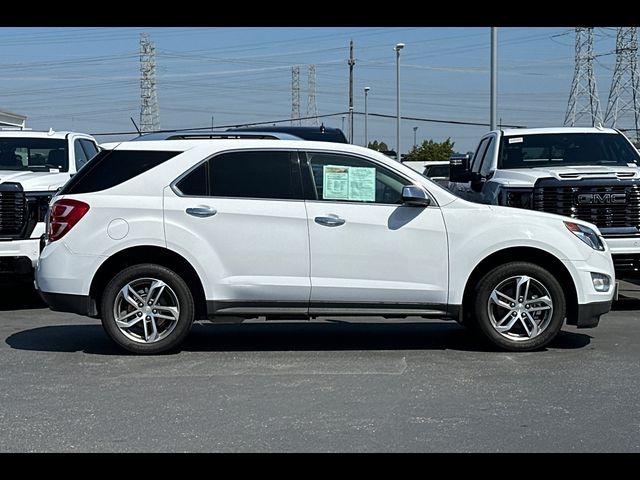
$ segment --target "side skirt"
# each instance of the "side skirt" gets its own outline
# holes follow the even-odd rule
[[[367,303],[337,302],[316,302],[309,304],[305,302],[243,301],[207,301],[207,312],[209,316],[238,316],[250,318],[260,316],[265,316],[275,319],[286,318],[307,319],[322,316],[382,316],[386,318],[402,318],[410,316],[458,320],[461,307],[457,305],[435,304],[388,304],[375,302]]]

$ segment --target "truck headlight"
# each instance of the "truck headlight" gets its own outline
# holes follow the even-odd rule
[[[500,190],[499,199],[499,204],[505,206],[519,208],[526,208],[531,209],[533,204],[533,192],[531,189],[513,188],[504,188]]]
[[[570,231],[577,237],[586,244],[595,250],[604,251],[605,249],[604,245],[602,241],[596,232],[592,229],[588,227],[578,224],[571,222],[564,221],[564,223],[568,230]]]

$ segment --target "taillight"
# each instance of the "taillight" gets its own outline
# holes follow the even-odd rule
[[[51,243],[61,238],[73,228],[78,222],[89,210],[89,205],[81,201],[70,199],[63,199],[55,202],[50,209],[48,227],[48,239]]]

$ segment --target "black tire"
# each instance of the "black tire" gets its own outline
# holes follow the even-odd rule
[[[141,354],[158,354],[176,349],[183,341],[190,331],[194,318],[194,303],[192,293],[183,279],[177,274],[166,267],[155,264],[139,264],[127,268],[116,275],[106,286],[102,297],[101,306],[102,324],[107,334],[116,344],[132,353]],[[126,302],[118,298],[120,292],[126,285],[137,282],[144,282],[144,279],[156,279],[165,283],[169,288],[162,294],[178,300],[178,321],[174,322],[159,319],[153,324],[159,327],[163,321],[168,325],[176,324],[171,328],[165,328],[166,336],[151,343],[144,343],[131,339],[117,326],[114,313],[116,302],[120,301],[122,305],[127,306]],[[142,293],[142,299],[146,298]]]
[[[554,276],[547,270],[535,264],[527,262],[510,262],[493,269],[481,278],[475,289],[475,299],[474,304],[475,318],[478,328],[490,342],[503,349],[511,351],[529,351],[541,349],[554,339],[562,327],[566,313],[566,301],[563,289]],[[494,325],[491,319],[492,311],[495,320],[495,312],[500,311],[499,317],[506,313],[505,317],[510,321],[514,318],[520,318],[518,314],[513,315],[513,311],[489,303],[493,291],[501,285],[509,286],[512,281],[515,289],[518,280],[511,280],[520,276],[529,276],[538,283],[531,282],[532,291],[540,291],[540,284],[546,290],[552,301],[552,314],[541,312],[533,313],[541,316],[539,325],[544,326],[532,338],[528,338],[524,325],[533,332],[533,325],[525,313],[522,321],[518,320],[509,332],[500,333]],[[545,307],[543,303],[536,303],[534,299],[527,303],[525,298],[522,309],[526,304]]]

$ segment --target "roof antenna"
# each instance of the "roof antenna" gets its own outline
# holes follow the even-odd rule
[[[596,126],[597,129],[602,130],[603,130],[603,126],[602,126],[601,122],[598,122],[598,124]]]
[[[140,130],[132,117],[130,117],[131,120],[139,135],[143,135],[142,134],[141,130]]]
[[[54,134],[54,132],[53,128],[50,127],[50,128],[47,134],[48,135],[50,136]]]

